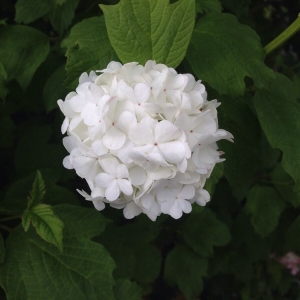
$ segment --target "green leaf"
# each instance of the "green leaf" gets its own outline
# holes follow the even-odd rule
[[[221,141],[218,143],[220,150],[225,152],[224,157],[226,161],[224,164],[224,174],[233,188],[235,193],[239,193],[244,189],[248,190],[253,181],[253,177],[259,166],[260,155],[259,150],[261,134],[261,129],[258,121],[252,112],[247,103],[253,99],[247,97],[241,98],[223,96],[220,98],[222,105],[218,108],[218,112],[220,127],[225,129],[231,133],[234,137],[234,144],[227,141]]]
[[[276,191],[272,188],[267,186],[263,186],[255,185],[250,191],[247,198],[246,211],[252,215],[251,222],[255,230],[259,235],[263,237],[268,235],[275,229],[278,224],[278,220],[281,213],[285,207],[284,203]]]
[[[206,208],[202,212],[198,212],[190,215],[186,221],[183,227],[183,237],[186,242],[192,249],[198,253],[203,256],[211,256],[213,253],[213,247],[226,245],[230,239],[230,234],[228,229],[226,225],[217,219],[214,213],[210,209]]]
[[[219,13],[222,11],[222,7],[220,1],[218,0],[196,0],[196,11],[199,13],[211,13],[215,12]]]
[[[284,243],[288,251],[300,251],[300,244],[299,240],[300,232],[300,216],[296,218],[296,219],[290,226],[287,231],[285,235]]]
[[[41,17],[48,13],[53,5],[53,1],[52,0],[48,1],[30,0],[18,0],[15,6],[16,12],[15,20],[17,23],[21,23],[28,24]]]
[[[65,30],[66,29],[67,29],[71,23],[73,19],[75,14],[75,10],[78,6],[79,0],[63,0],[65,1],[61,1],[52,7],[52,10],[51,10],[49,15],[50,21],[53,27],[58,33],[63,34]]]
[[[209,85],[219,92],[219,94],[242,95],[245,91],[245,84],[244,80],[246,76],[253,78],[255,85],[260,88],[266,86],[271,79],[274,78],[274,72],[265,66],[263,62],[265,55],[258,36],[249,26],[240,24],[235,16],[228,14],[219,14],[210,14],[201,18],[196,24],[187,53],[187,59],[194,72],[200,79],[209,83]]]
[[[0,263],[3,263],[4,262],[6,253],[4,241],[1,233],[0,235]]]
[[[300,105],[297,99],[298,96],[291,81],[283,75],[277,74],[276,78],[272,82],[269,87],[262,90],[257,91],[254,97],[254,103],[257,114],[263,130],[269,142],[273,148],[278,148],[283,152],[282,165],[285,170],[292,176],[296,183],[295,189],[297,193],[300,192],[300,141],[299,137],[300,127]]]
[[[191,299],[195,299],[199,295],[202,290],[203,286],[202,278],[206,273],[208,265],[207,259],[201,257],[192,251],[185,247],[181,245],[174,248],[168,255],[166,259],[165,265],[164,276],[166,280],[169,284],[177,284],[181,292],[183,293],[187,300]]]
[[[205,189],[210,193],[208,194],[212,194],[214,190],[215,184],[219,181],[223,174],[224,164],[222,163],[217,163],[214,168],[210,176],[206,181],[204,188]]]
[[[9,114],[0,114],[0,148],[12,148],[14,144],[14,140],[15,136],[14,137],[15,127],[16,127],[15,124]]]
[[[79,77],[83,72],[88,72],[91,70],[95,70],[104,69],[111,60],[118,60],[109,41],[106,30],[104,19],[103,17],[94,17],[86,19],[81,22],[76,24],[71,30],[70,35],[62,42],[61,46],[67,48],[66,54],[67,58],[66,69],[67,73],[67,77],[65,82],[67,86],[74,88],[77,86]]]
[[[16,79],[24,90],[30,82],[32,77],[36,70],[46,58],[50,50],[48,37],[36,29],[30,27],[18,25],[11,26],[2,27],[0,34],[0,58],[7,73],[8,80]]]
[[[39,170],[37,170],[35,179],[33,183],[32,189],[28,198],[28,207],[29,209],[36,205],[41,203],[44,197],[46,192],[45,188],[45,184],[41,174]]]
[[[68,94],[69,90],[64,86],[64,80],[66,76],[66,72],[65,71],[64,66],[61,66],[50,76],[45,85],[43,92],[43,101],[47,112],[49,112],[54,109],[58,108],[57,101],[59,99],[64,99],[64,97]]]
[[[151,228],[141,224],[134,224],[118,227],[113,224],[100,236],[99,240],[108,250],[116,263],[117,267],[114,273],[116,278],[129,278],[141,283],[151,283],[159,274],[161,262],[161,256],[157,248],[149,243],[156,237],[156,235]]]
[[[65,205],[55,207],[55,212],[63,221],[66,224],[64,232],[64,252],[62,253],[54,246],[42,240],[32,228],[25,233],[21,226],[18,226],[10,235],[7,240],[7,247],[8,249],[5,262],[1,265],[0,272],[0,283],[6,293],[8,299],[49,300],[73,299],[106,300],[114,299],[113,287],[114,283],[112,272],[115,266],[113,261],[103,246],[90,240],[95,234],[98,235],[104,230],[104,224],[108,222],[96,210],[77,207],[73,207],[69,205]],[[67,225],[69,221],[78,228],[81,228],[80,239],[74,233],[69,234],[70,226]],[[69,212],[67,218],[65,218],[65,212]],[[89,217],[90,223],[86,222]]]
[[[26,210],[22,216],[22,224],[26,232],[29,227],[29,221],[31,221],[37,232],[41,238],[50,243],[56,245],[62,253],[63,249],[63,245],[62,241],[63,235],[62,229],[63,231],[64,226],[63,222],[55,215],[50,205],[43,204],[39,204]]]
[[[8,91],[6,87],[5,88],[5,84],[7,79],[7,74],[2,63],[0,61],[0,99],[4,100],[6,96]]]
[[[279,163],[272,172],[271,175],[272,183],[274,184],[275,188],[279,193],[282,199],[288,203],[292,204],[292,206],[296,208],[299,207],[300,203],[300,194],[297,194],[293,191],[294,183],[293,179],[285,172],[283,168],[281,163]]]
[[[114,287],[115,297],[116,300],[141,300],[142,296],[143,288],[138,285],[134,282],[132,282],[128,279],[118,279],[116,282],[116,286]]]
[[[178,66],[184,57],[188,46],[194,25],[195,13],[195,5],[194,0],[180,0],[170,5],[169,0],[132,0],[130,1],[121,1],[116,5],[99,5],[103,11],[110,41],[117,54],[123,63],[132,62],[138,62],[143,65],[149,59],[156,60],[157,63],[163,63],[174,68]]]
[[[52,130],[50,126],[45,125],[37,127],[33,127],[26,131],[21,138],[18,143],[15,152],[15,163],[16,169],[19,174],[25,174],[29,172],[37,169],[46,168],[62,168],[62,161],[64,157],[67,153],[63,146],[58,144],[48,143],[47,142],[52,136]]]

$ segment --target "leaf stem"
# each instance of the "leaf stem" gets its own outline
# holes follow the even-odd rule
[[[13,216],[0,219],[0,222],[6,221],[10,220],[17,219],[21,218],[21,215],[15,215],[17,216]]]
[[[1,228],[9,232],[11,232],[13,229],[5,225],[1,224],[0,223],[0,228]]]
[[[264,48],[265,51],[267,55],[276,49],[289,39],[300,30],[300,12],[298,15],[298,18],[287,28],[278,36],[267,45]]]

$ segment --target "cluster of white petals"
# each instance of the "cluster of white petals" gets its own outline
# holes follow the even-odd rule
[[[111,62],[99,77],[95,72],[81,74],[76,92],[69,93],[63,101],[58,99],[58,104],[65,117],[61,132],[69,134],[63,140],[64,145],[70,154],[62,162],[67,169],[74,169],[78,175],[86,180],[91,190],[91,195],[83,191],[77,191],[88,200],[92,201],[96,209],[103,210],[106,204],[118,209],[123,209],[124,216],[129,219],[144,213],[153,221],[162,213],[167,214],[178,220],[183,213],[190,213],[194,202],[203,207],[210,199],[210,195],[203,187],[215,164],[224,160],[220,156],[216,142],[221,139],[232,140],[233,136],[228,132],[218,128],[217,109],[219,104],[216,100],[208,101],[205,87],[190,74],[180,74],[163,64],[157,64],[153,61],[148,61],[144,67],[135,62],[126,64]]]

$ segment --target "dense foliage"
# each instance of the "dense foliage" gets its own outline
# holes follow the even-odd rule
[[[299,265],[300,245],[300,102],[300,67],[298,55],[300,46],[298,33],[279,47],[271,42],[296,19],[300,8],[300,1],[266,0],[182,0],[176,1],[158,0],[104,0],[99,2],[92,0],[2,0],[0,4],[0,146],[1,150],[0,239],[0,298],[25,300],[96,299],[136,300],[143,299],[256,299],[300,299]],[[218,109],[219,126],[233,134],[234,144],[224,141],[218,142],[219,148],[225,152],[226,161],[216,165],[204,188],[212,194],[212,200],[204,207],[194,206],[191,213],[176,221],[167,215],[160,215],[154,223],[145,214],[127,221],[120,210],[109,208],[100,213],[75,190],[88,190],[88,185],[71,170],[63,169],[62,160],[68,154],[62,144],[61,125],[64,118],[56,102],[78,85],[78,78],[84,72],[103,69],[112,61],[145,63],[150,58],[174,68],[180,73],[190,73],[205,83],[209,100],[218,99],[222,104]]]

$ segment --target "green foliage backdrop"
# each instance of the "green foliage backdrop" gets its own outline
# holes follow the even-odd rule
[[[0,298],[11,300],[105,299],[109,300],[172,299],[232,299],[253,300],[300,299],[299,275],[293,275],[279,263],[279,258],[291,251],[300,255],[300,102],[299,33],[269,54],[263,49],[296,19],[300,8],[300,1],[218,0],[120,0],[48,0],[2,0],[0,4],[0,154],[1,170],[0,211]],[[222,104],[218,110],[220,127],[234,134],[235,144],[221,141],[218,146],[225,152],[226,161],[216,166],[205,187],[213,195],[206,207],[194,207],[192,213],[177,220],[161,215],[155,223],[141,215],[132,220],[125,220],[121,211],[108,208],[100,213],[77,193],[75,189],[87,189],[86,183],[62,166],[62,160],[67,153],[63,146],[60,128],[63,118],[56,102],[77,86],[80,73],[105,68],[110,61],[145,63],[149,58],[177,69],[178,73],[191,73],[206,85],[209,99],[218,99]]]

